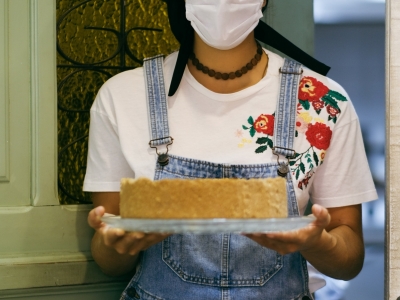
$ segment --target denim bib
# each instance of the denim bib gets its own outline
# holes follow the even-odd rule
[[[299,252],[286,255],[281,255],[274,251],[261,246],[247,237],[236,234],[211,234],[207,235],[191,234],[175,234],[141,253],[140,261],[136,273],[122,295],[120,299],[167,300],[206,300],[210,299],[233,300],[261,300],[312,299],[308,286],[308,275],[306,262]],[[274,138],[274,153],[283,158],[275,163],[252,165],[234,165],[214,163],[170,155],[167,160],[157,161],[154,180],[177,178],[189,179],[200,178],[264,178],[282,176],[287,179],[288,209],[289,216],[298,216],[299,212],[291,175],[284,170],[287,165],[287,157],[294,155],[293,146],[298,85],[301,67],[297,62],[286,60],[281,70],[281,85],[275,121]],[[144,61],[149,113],[149,119],[151,123],[151,147],[168,144],[172,142],[169,132],[167,106],[163,74],[163,58],[158,56]],[[159,158],[164,154],[159,153]]]

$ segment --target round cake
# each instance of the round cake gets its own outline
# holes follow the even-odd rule
[[[120,213],[122,218],[165,219],[193,219],[226,218],[241,219],[246,218],[284,218],[288,217],[286,182],[285,178],[254,179],[196,179],[192,180],[180,179],[166,179],[155,181],[146,178],[130,179],[122,179],[120,195]]]

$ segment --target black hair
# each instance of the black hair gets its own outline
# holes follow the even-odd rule
[[[169,20],[172,32],[180,44],[180,48],[168,95],[173,96],[177,90],[181,81],[186,65],[193,50],[194,38],[194,30],[191,25],[191,24],[186,18],[185,0],[162,0],[167,3]],[[323,75],[327,74],[330,68],[312,57],[296,46],[281,35],[261,20],[254,31],[255,37],[258,40],[278,50],[301,63],[312,70]],[[263,12],[267,8],[269,0],[267,0]]]

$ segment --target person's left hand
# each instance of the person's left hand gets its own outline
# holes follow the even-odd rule
[[[319,205],[315,204],[312,208],[312,212],[316,219],[314,222],[303,228],[293,231],[270,233],[265,233],[243,234],[261,245],[276,251],[282,255],[299,251],[305,251],[317,248],[324,234],[327,234],[325,228],[329,225],[331,217],[327,209]]]

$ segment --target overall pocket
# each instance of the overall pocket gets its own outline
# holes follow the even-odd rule
[[[217,235],[174,235],[163,241],[162,250],[162,259],[181,279],[187,282],[220,287],[251,286],[262,286],[278,272],[283,266],[283,257],[276,252],[261,246],[244,236],[231,234],[219,234]]]

